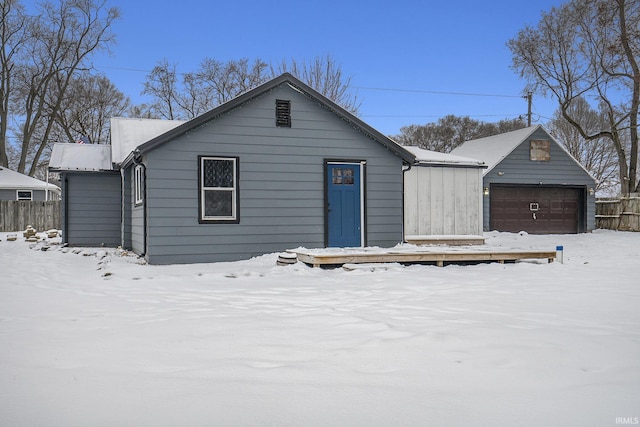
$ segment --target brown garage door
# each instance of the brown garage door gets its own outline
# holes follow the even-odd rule
[[[583,199],[584,189],[560,187],[492,186],[490,196],[490,226],[491,230],[514,232],[525,231],[532,234],[556,234],[577,233],[582,231],[583,205]]]

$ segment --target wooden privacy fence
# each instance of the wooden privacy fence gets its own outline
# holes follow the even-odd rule
[[[32,226],[38,231],[45,231],[51,229],[60,229],[61,225],[60,201],[12,201],[0,200],[0,232],[25,230],[28,225]]]
[[[629,197],[609,198],[604,198],[596,200],[596,228],[626,231],[640,231],[640,193],[632,193]]]

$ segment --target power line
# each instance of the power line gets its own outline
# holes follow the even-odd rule
[[[491,97],[516,98],[522,98],[522,95],[493,94],[464,92],[446,91],[423,90],[417,89],[390,88],[380,87],[356,86],[348,86],[351,88],[365,90],[384,91],[397,92],[420,93],[445,95],[464,96]],[[135,68],[120,67],[101,65],[95,68],[101,68],[125,71],[141,72],[146,73],[150,73],[152,70],[139,69]],[[186,73],[177,73],[181,75]]]
[[[491,97],[508,98],[523,98],[522,95],[493,94],[487,93],[460,92],[452,91],[440,91],[413,89],[393,88],[361,86],[349,86],[350,88],[360,90],[382,91],[393,92],[416,93],[458,96]],[[444,115],[369,115],[363,114],[362,117],[383,118],[434,118],[441,117]],[[152,71],[142,69],[101,65],[96,68],[101,68],[125,71],[149,73]],[[510,117],[523,116],[523,114],[477,114],[471,115],[467,114],[466,116],[475,117]]]
[[[385,91],[405,92],[412,93],[422,93],[433,94],[446,95],[467,96],[490,97],[519,98],[522,98],[522,95],[491,94],[459,92],[445,91],[422,90],[414,89],[388,88],[375,87],[355,86],[350,86],[351,88],[356,89],[368,90]]]
[[[362,117],[387,118],[436,118],[443,117],[449,114],[439,114],[429,115],[384,115],[366,114],[362,114]],[[518,113],[511,113],[507,114],[463,114],[458,116],[462,117],[466,116],[471,117],[509,117],[524,116],[524,114]]]
[[[146,70],[133,68],[119,67],[100,65],[99,66],[95,66],[96,69],[102,68],[107,69],[119,70],[124,71],[129,71],[138,72],[149,73],[152,71],[150,70]]]

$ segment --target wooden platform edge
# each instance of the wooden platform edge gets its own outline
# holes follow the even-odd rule
[[[407,243],[419,246],[480,246],[485,244],[485,238],[482,236],[454,236],[444,235],[440,236],[436,235],[432,236],[426,235],[409,235],[404,237]]]
[[[323,265],[337,265],[367,263],[409,263],[434,262],[439,266],[444,266],[444,262],[497,262],[501,263],[526,259],[546,259],[550,263],[556,259],[556,251],[498,251],[494,252],[486,251],[464,252],[410,252],[404,253],[396,252],[338,254],[311,254],[296,250],[291,250],[287,252],[295,253],[300,261],[318,268]]]

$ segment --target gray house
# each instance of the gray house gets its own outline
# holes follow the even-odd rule
[[[145,121],[123,123],[123,118],[112,121],[111,157],[89,171],[73,170],[65,159],[50,166],[63,174],[65,239],[71,244],[119,244],[136,252],[154,264],[231,261],[296,247],[395,245],[403,240],[403,165],[414,163],[414,155],[291,75],[284,74],[188,122],[168,122],[165,129],[133,134],[122,129],[143,129]],[[96,206],[97,201],[78,196],[95,195],[102,203],[92,220],[109,226],[109,234],[97,238],[89,227],[81,230],[74,226],[78,211]],[[63,151],[70,144],[58,144],[53,150]],[[112,214],[102,218],[105,213],[118,211],[118,222]]]
[[[5,167],[0,167],[0,200],[19,201],[39,201],[60,200],[61,189],[57,186],[20,173],[9,169]]]
[[[514,232],[525,231],[533,234],[576,233],[592,231],[595,226],[595,180],[542,126],[538,125],[511,132],[466,142],[454,150],[451,154],[474,158],[485,162],[488,166],[483,175],[483,227],[485,231],[494,230]]]

